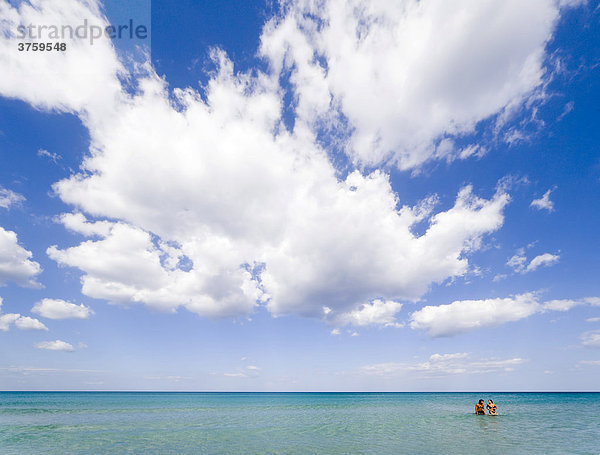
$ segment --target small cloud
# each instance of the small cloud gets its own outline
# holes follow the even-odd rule
[[[533,259],[532,259],[525,270],[525,272],[529,272],[533,271],[542,266],[547,267],[557,263],[561,256],[548,253],[546,253],[537,256]]]
[[[574,110],[574,101],[569,101],[571,102],[566,103],[564,107],[563,112],[557,117],[557,121],[561,121],[564,117]]]
[[[586,322],[600,322],[600,317],[594,317],[586,319]]]
[[[569,310],[574,307],[579,305],[583,302],[577,300],[567,299],[563,299],[559,300],[554,300],[548,301],[543,304],[543,309],[551,311],[560,311],[564,312]]]
[[[56,153],[50,152],[44,149],[40,149],[36,152],[38,157],[43,157],[49,159],[55,163],[57,165],[59,160],[62,160],[62,156]]]
[[[38,349],[50,350],[55,351],[65,351],[70,352],[75,350],[71,344],[61,340],[57,340],[51,341],[40,342],[34,345]]]
[[[525,253],[523,248],[521,248],[507,261],[507,265],[517,272],[522,272],[526,269],[525,264],[527,260]]]
[[[252,378],[259,376],[261,368],[256,365],[247,365],[242,367],[237,368],[237,372],[229,372],[223,373],[223,376],[228,377]],[[244,356],[241,361],[245,361],[248,359]]]
[[[82,304],[78,305],[59,299],[51,299],[45,298],[38,302],[34,305],[31,311],[45,318],[57,320],[66,319],[87,319],[95,313],[90,308]]]
[[[592,332],[588,332],[584,333],[581,337],[582,343],[585,346],[589,347],[600,348],[600,331],[590,331]]]
[[[48,329],[44,324],[37,319],[15,313],[10,313],[2,314],[1,309],[3,300],[0,296],[0,330],[5,332],[10,330],[10,327],[13,323],[19,330],[43,330],[47,331]]]
[[[144,376],[144,379],[155,380],[171,381],[175,382],[179,382],[186,379],[192,379],[189,377],[174,375],[169,375],[167,376]]]
[[[466,159],[472,156],[479,158],[483,157],[489,151],[484,147],[479,146],[481,145],[472,144],[459,151],[458,158],[462,160]]]
[[[506,265],[512,268],[514,272],[523,274],[535,271],[536,270],[541,267],[547,267],[555,264],[560,260],[560,256],[556,254],[546,253],[537,256],[527,263],[527,257],[524,248],[520,248],[507,262]]]
[[[11,190],[5,188],[0,185],[0,208],[4,208],[9,209],[13,205],[18,205],[26,200],[24,196],[18,193],[16,193]]]
[[[521,130],[514,128],[510,128],[504,135],[504,141],[511,147],[520,143],[528,141],[529,137]]]
[[[550,199],[550,195],[553,189],[549,189],[541,198],[535,199],[531,202],[530,206],[539,210],[546,210],[550,212],[554,211],[554,203]]]
[[[600,360],[584,360],[579,362],[580,365],[587,365],[596,366],[600,366]]]
[[[331,335],[340,335],[341,333],[340,329],[338,328],[334,328],[331,332],[330,331]]]
[[[20,316],[15,322],[16,327],[21,330],[41,330],[48,331],[48,329],[42,322],[37,319],[26,316]]]
[[[334,325],[341,326],[349,325],[360,326],[402,327],[404,325],[397,322],[395,316],[401,309],[403,305],[401,303],[391,300],[386,300],[376,299],[368,303],[361,304],[359,308],[349,312],[336,315],[333,317]]]
[[[593,306],[600,306],[600,297],[588,297],[583,299],[585,302]]]

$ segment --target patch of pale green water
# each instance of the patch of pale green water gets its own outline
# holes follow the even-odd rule
[[[423,454],[462,454],[477,451],[493,454],[599,454],[600,422],[597,412],[600,402],[600,394],[474,394],[468,393],[446,394],[361,394],[292,394],[234,393],[230,394],[180,393],[0,393],[0,454],[179,454]],[[477,416],[473,414],[475,402],[480,398],[494,400],[499,406],[499,416]]]

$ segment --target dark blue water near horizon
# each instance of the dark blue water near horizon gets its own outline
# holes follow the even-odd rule
[[[227,392],[0,392],[0,454],[221,454],[462,454],[479,451],[489,454],[600,454],[600,393],[562,392],[534,393],[462,392],[458,393],[408,392],[391,393],[331,392],[309,393]],[[495,400],[499,409],[499,416],[474,416],[474,404],[479,398]]]

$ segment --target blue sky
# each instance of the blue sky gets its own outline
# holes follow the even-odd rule
[[[373,0],[274,3],[270,2],[138,2],[131,9],[74,0],[43,0],[35,9],[26,1],[0,1],[4,21],[0,57],[8,69],[0,79],[0,390],[388,390],[596,390],[600,363],[600,305],[598,245],[600,166],[598,115],[600,52],[598,2],[536,0],[523,5],[518,2],[380,2]],[[18,52],[14,32],[19,24],[117,24],[129,19],[151,26],[151,37],[140,41],[99,39],[96,43],[67,38],[67,52]]]

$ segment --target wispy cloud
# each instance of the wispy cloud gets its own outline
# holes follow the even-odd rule
[[[61,160],[62,160],[62,156],[54,152],[50,152],[47,150],[43,149],[39,149],[37,152],[37,156],[46,158],[50,160],[56,164]]]
[[[0,185],[0,208],[4,208],[7,209],[14,205],[18,205],[26,200],[24,196],[11,190],[5,188]]]
[[[56,351],[62,351],[71,352],[75,350],[75,349],[71,344],[61,340],[57,340],[53,341],[49,341],[39,342],[34,345],[37,349]]]
[[[590,332],[585,332],[581,337],[582,343],[584,346],[596,348],[600,348],[600,331],[588,331]]]
[[[574,110],[575,105],[574,101],[570,101],[565,104],[565,105],[561,114],[557,117],[557,121],[561,121],[564,117]]]
[[[0,371],[29,374],[34,373],[107,373],[103,370],[85,369],[54,368],[38,367],[23,367],[11,366],[9,367],[0,367]]]
[[[579,365],[600,366],[600,360],[583,360],[578,362]]]
[[[393,362],[367,365],[360,368],[360,372],[364,374],[388,377],[404,376],[408,375],[429,376],[439,376],[469,374],[482,374],[500,371],[513,371],[515,367],[526,362],[528,360],[521,358],[497,359],[493,358],[485,359],[473,359],[469,353],[453,353],[449,354],[432,354],[427,361],[414,363],[400,362]]]

